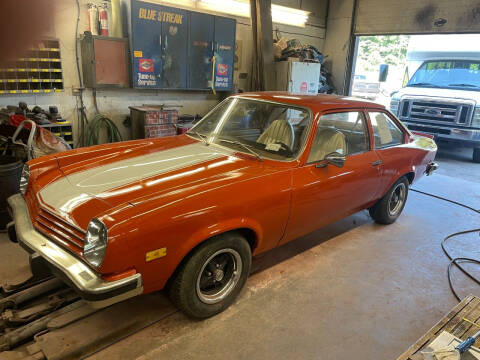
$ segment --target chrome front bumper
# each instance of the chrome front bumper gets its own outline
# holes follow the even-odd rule
[[[454,128],[438,126],[438,125],[423,124],[415,122],[410,122],[406,120],[401,120],[409,129],[413,131],[417,131],[434,135],[435,139],[445,140],[450,141],[461,143],[465,145],[465,146],[480,147],[480,129],[460,128]]]
[[[18,241],[32,252],[40,256],[47,262],[53,273],[62,279],[76,291],[89,303],[96,308],[104,307],[137,295],[143,293],[142,279],[140,274],[136,274],[116,281],[105,281],[85,263],[70,253],[54,243],[34,228],[30,218],[26,203],[22,195],[18,194],[12,196],[7,200],[15,223],[15,228]]]

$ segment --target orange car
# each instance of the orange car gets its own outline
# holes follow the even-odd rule
[[[412,133],[381,105],[349,98],[328,95],[306,96],[269,92],[243,94],[230,97],[218,105],[186,134],[173,137],[123,142],[78,149],[29,161],[22,172],[21,193],[8,199],[16,230],[9,232],[35,259],[39,259],[94,306],[102,307],[139,294],[153,292],[166,287],[173,302],[187,314],[200,318],[212,316],[228,307],[243,288],[250,270],[251,257],[278,246],[363,209],[369,209],[371,215],[378,223],[389,224],[398,218],[406,202],[409,185],[424,174],[430,174],[438,166],[433,162],[437,148],[431,137]]]

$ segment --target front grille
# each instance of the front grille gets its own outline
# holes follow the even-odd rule
[[[84,244],[84,234],[74,227],[66,222],[62,219],[48,211],[42,208],[40,208],[35,220],[36,221],[37,229],[49,237],[53,237],[57,241],[74,251],[83,250]]]
[[[469,103],[452,103],[443,101],[418,99],[403,99],[400,104],[399,110],[400,118],[401,120],[431,123],[456,125],[469,126],[472,118],[474,106]]]
[[[47,237],[73,252],[79,254],[83,252],[85,232],[69,223],[51,211],[42,207],[38,202],[38,201],[33,194],[28,200],[30,207],[30,211],[32,218],[32,223],[37,230]]]

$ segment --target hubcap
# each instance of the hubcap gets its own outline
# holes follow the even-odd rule
[[[243,264],[239,253],[235,250],[228,248],[216,252],[208,258],[202,267],[197,278],[196,287],[196,291],[199,298],[203,303],[210,304],[214,304],[219,302],[226,298],[233,290],[236,286],[240,278]]]
[[[399,183],[395,188],[391,194],[388,205],[388,208],[390,216],[394,216],[398,214],[398,213],[402,208],[403,205],[405,201],[406,193],[406,187],[404,183]]]

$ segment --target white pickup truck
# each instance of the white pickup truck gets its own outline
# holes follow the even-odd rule
[[[435,51],[411,52],[406,56],[410,61],[410,65],[415,61],[421,60],[420,65],[405,87],[396,92],[392,93],[390,108],[393,113],[406,124],[409,129],[435,135],[436,140],[453,142],[461,146],[473,148],[473,161],[480,164],[480,52],[475,52],[471,51],[457,52]]]

